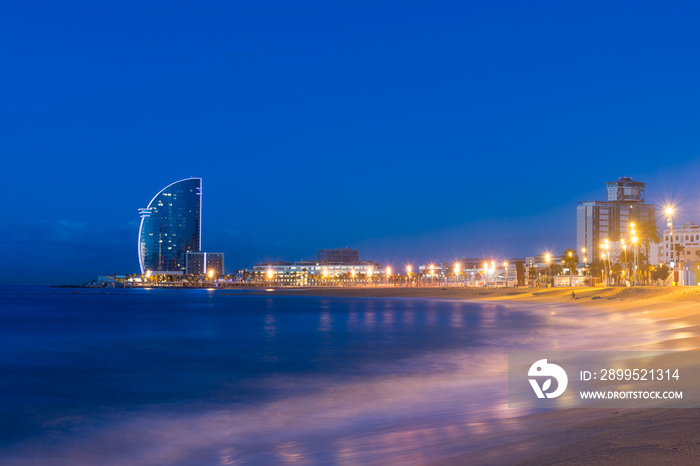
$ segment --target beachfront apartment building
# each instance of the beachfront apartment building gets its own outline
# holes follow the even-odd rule
[[[672,259],[676,262],[687,262],[700,260],[700,225],[688,222],[681,226],[673,228],[673,238],[671,238],[671,232],[668,228],[663,231],[662,240],[659,244],[659,253],[658,262],[668,265]],[[675,245],[680,245],[682,249],[678,255]]]
[[[646,183],[635,181],[630,178],[623,177],[618,180],[606,183],[606,201],[582,201],[577,204],[577,253],[581,262],[585,260],[588,264],[601,260],[604,254],[610,253],[610,260],[617,261],[624,250],[623,241],[629,242],[631,229],[630,224],[635,222],[639,223],[650,220],[656,221],[655,206],[645,203],[645,193]],[[601,244],[605,244],[606,239],[609,249],[601,248]]]

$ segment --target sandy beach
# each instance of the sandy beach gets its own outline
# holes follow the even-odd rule
[[[564,464],[697,464],[700,453],[700,409],[569,409],[527,417],[535,426],[546,426],[546,434],[531,439],[446,459],[435,463],[441,465],[476,464],[512,464],[535,465]],[[700,289],[680,287],[592,288],[565,288],[533,289],[521,288],[479,289],[448,287],[403,288],[374,287],[362,288],[277,289],[260,293],[278,292],[288,294],[349,297],[415,297],[466,300],[520,301],[531,303],[552,303],[580,307],[582,312],[590,310],[642,317],[678,329],[666,339],[656,342],[647,349],[697,351],[700,347]]]

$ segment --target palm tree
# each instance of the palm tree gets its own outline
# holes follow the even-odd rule
[[[569,269],[569,285],[573,287],[572,276],[572,271],[575,271],[577,266],[579,262],[579,259],[574,249],[569,248],[565,250],[562,256],[563,258],[563,263],[564,267]]]
[[[680,265],[682,261],[681,257],[685,248],[686,247],[681,244],[676,243],[678,244],[673,245],[676,253],[677,261],[676,268],[677,266],[679,270],[681,270],[681,266]]]
[[[682,254],[685,248],[686,247],[681,244],[678,244],[678,243],[674,245],[675,252],[679,263]]]
[[[650,244],[652,243],[656,245],[662,240],[655,219],[650,218],[639,222],[638,228],[640,237],[644,246],[646,253],[646,267],[645,267],[647,282],[649,285],[649,274],[650,266],[649,262],[650,252]]]

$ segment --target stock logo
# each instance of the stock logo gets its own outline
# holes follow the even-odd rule
[[[566,373],[559,365],[548,363],[546,359],[542,359],[535,362],[530,368],[527,376],[536,378],[529,378],[529,382],[538,398],[555,398],[561,395],[566,389],[568,382],[568,378]],[[556,389],[549,393],[552,383],[552,378],[557,381]],[[541,387],[537,378],[543,380]]]

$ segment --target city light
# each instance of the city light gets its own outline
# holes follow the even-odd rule
[[[213,269],[210,269],[208,272],[208,277],[211,278],[213,277],[214,273]]]
[[[268,279],[272,279],[274,273],[272,269],[268,269],[267,272],[267,277]]]
[[[412,269],[411,265],[407,265],[406,267],[406,271],[409,276],[410,276]]]
[[[671,206],[667,206],[665,210],[666,215],[670,216],[673,215],[674,211],[674,210]]]
[[[457,275],[459,275],[460,271],[460,264],[458,263],[456,263],[454,267],[454,273]]]
[[[392,270],[392,269],[390,266],[386,268],[386,274],[387,276],[391,276]]]

